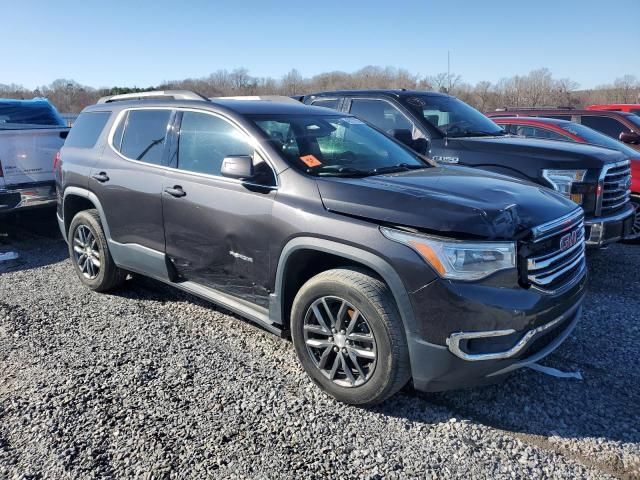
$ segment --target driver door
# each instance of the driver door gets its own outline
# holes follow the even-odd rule
[[[249,137],[229,120],[210,112],[183,111],[181,115],[177,146],[172,154],[171,167],[166,174],[162,197],[167,256],[181,279],[195,282],[263,306],[268,306],[268,292],[260,286],[267,285],[269,272],[269,240],[272,227],[271,213],[276,191],[276,177],[270,167],[255,150]],[[253,157],[255,171],[262,172],[255,183],[248,184],[239,180],[224,177],[220,174],[223,158],[237,155],[249,155]]]

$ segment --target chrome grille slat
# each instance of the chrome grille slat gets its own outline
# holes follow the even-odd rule
[[[535,228],[532,243],[533,252],[526,259],[526,277],[529,284],[542,291],[552,293],[569,288],[583,278],[586,271],[585,246],[584,213],[580,210],[555,221]],[[575,232],[576,243],[565,250],[561,249],[561,240],[564,236]]]
[[[603,177],[601,177],[602,184],[601,203],[601,212],[615,210],[625,205],[630,199],[630,191],[627,187],[631,174],[630,162],[626,161],[616,164],[605,166],[603,173]]]

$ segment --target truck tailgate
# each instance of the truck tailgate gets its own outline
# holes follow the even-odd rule
[[[61,137],[61,132],[68,132],[69,128],[48,128],[46,129],[4,130],[0,130],[0,162],[4,176],[4,187],[8,189],[13,185],[29,183],[54,182],[53,168],[53,157],[62,146],[65,140]]]

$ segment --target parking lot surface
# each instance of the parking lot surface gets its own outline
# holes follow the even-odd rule
[[[162,284],[136,276],[124,288],[110,294],[96,294],[81,286],[74,273],[51,210],[0,218],[0,252],[17,251],[19,259],[0,263],[0,478],[78,478],[139,476],[145,478],[545,478],[640,478],[640,245],[618,245],[588,254],[590,277],[583,318],[572,336],[542,363],[562,370],[582,372],[583,380],[554,378],[528,369],[518,371],[500,385],[434,394],[419,394],[408,388],[378,407],[366,409],[338,404],[312,384],[299,366],[291,343],[265,332],[234,315]]]

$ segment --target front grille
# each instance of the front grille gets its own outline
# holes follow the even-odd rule
[[[627,161],[614,164],[605,167],[604,172],[602,188],[601,207],[600,213],[603,215],[609,214],[623,206],[630,201],[630,182],[631,174],[630,163],[627,159]]]
[[[526,280],[528,284],[546,292],[556,292],[569,288],[580,280],[586,272],[584,216],[580,209],[562,218],[537,227],[533,229],[533,240],[523,248],[526,254],[524,261],[526,272]]]

